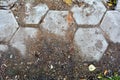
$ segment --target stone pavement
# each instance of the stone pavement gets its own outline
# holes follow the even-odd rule
[[[14,15],[11,9],[14,4],[17,0],[1,0],[0,3],[0,48],[0,52],[3,52],[8,51],[9,46],[13,47],[19,51],[24,57],[28,52],[28,48],[31,43],[31,41],[37,41],[37,40],[40,36],[53,35],[55,36],[49,36],[51,37],[59,39],[63,41],[67,41],[72,43],[73,45],[74,43],[74,48],[78,51],[78,55],[82,56],[83,61],[99,61],[109,45],[109,42],[118,43],[120,43],[120,17],[119,19],[120,13],[120,8],[119,4],[120,0],[118,0],[118,4],[116,8],[116,10],[107,10],[103,3],[106,3],[107,0],[85,0],[84,4],[80,6],[76,4],[77,5],[73,5],[70,10],[66,10],[62,11],[58,10],[50,10],[48,6],[45,4],[39,4],[35,6],[33,6],[29,3],[25,3],[25,17],[23,17],[24,26],[20,25],[18,20],[17,19],[18,17]]]

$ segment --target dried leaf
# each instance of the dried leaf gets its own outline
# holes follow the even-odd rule
[[[114,6],[112,5],[114,4],[108,3],[109,8],[110,6]]]
[[[92,64],[90,65],[89,65],[88,69],[89,67],[89,71],[93,71],[97,68]]]
[[[108,71],[106,69],[104,72],[104,75],[106,75]]]
[[[70,6],[72,4],[72,0],[63,0],[64,2]]]
[[[73,22],[73,18],[71,13],[68,13],[67,18],[67,20],[69,24]]]

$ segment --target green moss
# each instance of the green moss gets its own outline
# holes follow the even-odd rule
[[[120,76],[116,73],[113,73],[115,74],[111,77],[108,77],[104,76],[101,72],[98,76],[99,80],[120,80]]]

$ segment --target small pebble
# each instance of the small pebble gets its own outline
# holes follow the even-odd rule
[[[23,64],[23,62],[20,63]]]
[[[27,62],[27,65],[31,65],[33,63],[31,62]]]
[[[15,78],[16,80],[18,76],[16,74]]]
[[[7,65],[5,64],[3,64],[0,66],[7,67]]]
[[[50,69],[53,69],[53,65],[50,65]]]
[[[66,80],[66,78],[62,79],[65,80]]]
[[[13,56],[11,53],[10,58],[10,59],[14,57]]]
[[[68,55],[68,58],[70,58],[70,55]]]
[[[114,72],[113,71],[109,69],[108,71],[107,69],[107,73],[105,74],[106,78],[107,76],[108,78],[113,76],[114,74]]]
[[[18,19],[18,16],[15,16],[16,19]]]

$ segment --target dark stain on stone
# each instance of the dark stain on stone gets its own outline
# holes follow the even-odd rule
[[[95,45],[97,48],[102,49],[103,45],[101,41],[99,40],[97,40],[97,43]]]

